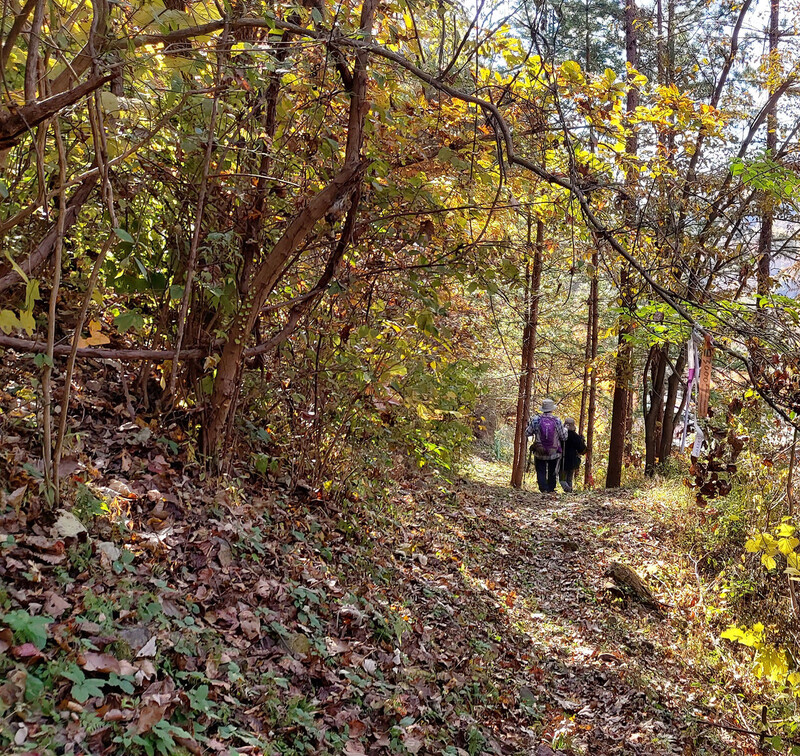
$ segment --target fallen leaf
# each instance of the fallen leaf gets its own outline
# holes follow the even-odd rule
[[[158,703],[150,702],[145,704],[141,707],[139,716],[136,727],[139,734],[143,734],[150,731],[155,725],[163,719],[167,709],[167,706],[156,704]]]
[[[239,620],[242,631],[249,640],[254,640],[260,636],[261,632],[261,625],[259,620],[251,611],[245,611],[240,614]]]
[[[334,655],[344,653],[350,650],[350,646],[346,642],[336,638],[326,637],[325,641],[326,649],[330,655]]]
[[[120,664],[118,660],[109,654],[90,652],[86,652],[83,656],[79,657],[80,666],[87,671],[95,671],[108,674],[113,673],[120,674]]]
[[[361,743],[355,740],[348,740],[344,747],[343,753],[347,756],[364,756],[365,752],[364,747]]]
[[[156,637],[152,636],[142,647],[135,656],[138,658],[154,657],[156,653]]]
[[[73,607],[72,605],[53,591],[46,595],[48,596],[43,609],[44,613],[53,618],[58,618]]]
[[[102,324],[96,320],[91,320],[88,325],[90,333],[90,338],[79,338],[78,345],[81,348],[88,346],[100,346],[110,343],[110,339],[101,332]]]
[[[3,494],[3,498],[5,505],[9,508],[18,509],[22,503],[22,501],[27,490],[27,485],[23,485],[7,495]]]
[[[76,537],[82,533],[87,533],[86,528],[76,516],[63,509],[59,509],[59,516],[53,526],[53,530],[57,538],[67,538]]]
[[[32,643],[29,642],[24,644],[17,646],[11,648],[11,654],[16,658],[21,659],[25,659],[29,661],[33,661],[39,659],[44,658],[44,654]]]
[[[96,549],[101,555],[106,557],[111,564],[120,558],[122,551],[114,543],[105,541],[96,543]]]
[[[412,754],[416,754],[420,751],[424,744],[424,739],[411,735],[405,735],[403,738],[403,745],[408,752]]]
[[[362,721],[357,719],[347,721],[349,736],[352,739],[358,739],[366,732],[367,728],[366,724]]]

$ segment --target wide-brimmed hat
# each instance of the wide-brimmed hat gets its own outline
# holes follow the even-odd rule
[[[556,408],[556,403],[551,399],[547,398],[543,400],[541,407],[541,411],[544,413],[554,412]]]

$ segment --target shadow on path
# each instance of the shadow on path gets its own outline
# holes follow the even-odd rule
[[[724,720],[712,710],[715,684],[700,669],[707,639],[697,636],[697,624],[687,620],[694,600],[687,592],[686,567],[670,538],[670,530],[647,512],[633,493],[625,490],[549,495],[513,490],[481,475],[487,463],[481,460],[477,476],[457,483],[450,502],[441,504],[442,520],[436,531],[460,561],[460,586],[450,592],[479,595],[488,613],[501,614],[508,629],[501,643],[520,645],[514,649],[487,647],[487,655],[516,659],[506,664],[515,672],[521,705],[531,711],[529,754],[551,754],[540,745],[546,743],[558,753],[600,756],[607,754],[756,754],[753,743],[702,723],[701,719]],[[634,568],[666,606],[662,611],[648,609],[632,599],[623,601],[608,594],[606,568],[615,560]]]

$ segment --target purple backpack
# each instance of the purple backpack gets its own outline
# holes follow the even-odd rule
[[[560,441],[558,435],[558,422],[556,418],[551,415],[542,415],[539,424],[538,440],[546,454],[552,454],[561,451]]]

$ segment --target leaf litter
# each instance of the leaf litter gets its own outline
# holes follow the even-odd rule
[[[105,457],[80,456],[82,494],[69,512],[39,518],[31,494],[25,506],[17,491],[36,482],[19,472],[20,447],[4,459],[11,483],[0,514],[0,566],[5,610],[0,620],[0,741],[8,753],[431,754],[689,754],[758,753],[754,740],[704,723],[739,724],[727,703],[729,679],[700,660],[698,648],[712,648],[713,639],[694,611],[698,589],[675,544],[675,534],[631,492],[598,492],[555,497],[506,488],[506,470],[477,459],[472,474],[449,483],[422,476],[398,476],[395,493],[380,512],[370,503],[321,501],[240,470],[239,483],[203,481],[191,459],[97,422],[93,429]],[[657,611],[627,593],[610,591],[606,571],[615,562],[629,565],[663,606]]]

